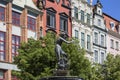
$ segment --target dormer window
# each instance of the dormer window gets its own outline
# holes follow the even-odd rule
[[[101,26],[101,21],[102,20],[98,19],[98,26]]]
[[[110,26],[113,31],[115,26],[114,22],[110,22]]]
[[[100,10],[98,10],[99,15],[100,14]]]

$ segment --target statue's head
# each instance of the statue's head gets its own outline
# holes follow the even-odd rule
[[[64,32],[62,32],[58,35],[61,35],[59,36],[65,39],[69,36]]]

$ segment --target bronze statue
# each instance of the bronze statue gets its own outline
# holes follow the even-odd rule
[[[67,34],[63,33],[62,32],[59,36],[59,37],[56,42],[55,51],[57,57],[58,63],[58,69],[65,70],[66,70],[68,65],[67,62],[68,62],[67,55],[62,49],[61,46],[63,41],[69,44],[70,43],[74,41],[68,41],[66,40],[67,36]]]

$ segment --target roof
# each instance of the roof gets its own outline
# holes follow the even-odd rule
[[[120,34],[111,30],[108,30],[108,34],[109,34],[120,39]]]
[[[102,14],[105,15],[109,17],[118,22],[120,22],[120,21],[107,14],[105,13]]]

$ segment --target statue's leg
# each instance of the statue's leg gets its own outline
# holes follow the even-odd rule
[[[60,46],[58,45],[57,44],[55,50],[58,61],[60,60]]]
[[[67,54],[62,50],[63,61],[64,69],[67,69],[67,65],[68,59],[67,58]]]

